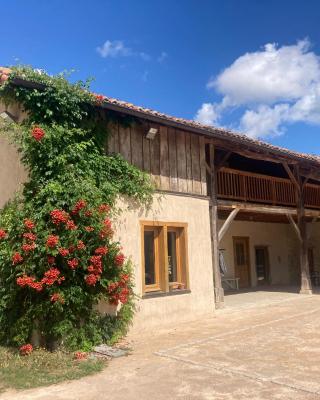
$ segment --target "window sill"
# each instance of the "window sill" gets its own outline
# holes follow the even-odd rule
[[[184,289],[182,290],[175,290],[168,292],[153,292],[145,293],[142,297],[142,299],[154,298],[159,297],[163,297],[179,295],[192,293],[190,292],[192,291],[188,289]]]

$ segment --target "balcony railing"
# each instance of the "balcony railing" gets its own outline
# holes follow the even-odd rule
[[[274,205],[291,206],[296,206],[296,194],[294,184],[288,179],[240,171],[227,168],[222,168],[218,173],[217,179],[218,183],[218,198],[238,200],[246,202],[254,202]],[[304,189],[305,201],[305,206],[309,208],[320,208],[320,185],[306,184]]]

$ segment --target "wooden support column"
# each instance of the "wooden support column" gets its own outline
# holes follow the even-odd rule
[[[216,308],[224,308],[224,291],[222,287],[221,276],[220,272],[219,259],[219,243],[218,220],[218,209],[217,196],[216,173],[214,163],[214,147],[212,143],[209,144],[210,154],[210,166],[211,188],[211,198],[210,215],[211,231],[212,253],[213,274],[214,284],[215,304]]]
[[[298,225],[301,239],[300,244],[300,261],[301,281],[301,285],[300,294],[312,294],[312,287],[310,277],[309,265],[308,256],[308,249],[307,226],[305,213],[304,202],[304,196],[303,183],[300,175],[298,165],[295,169],[296,173],[296,178],[299,184],[300,190],[297,190],[297,211]]]

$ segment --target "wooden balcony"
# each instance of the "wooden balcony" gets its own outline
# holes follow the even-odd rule
[[[289,206],[296,207],[297,202],[296,197],[296,192],[294,184],[288,179],[240,171],[227,168],[223,168],[218,171],[217,177],[218,189],[217,197],[221,199],[225,199],[267,204],[278,206]],[[306,184],[304,188],[305,202],[305,207],[310,208],[320,209],[320,185],[310,184]]]

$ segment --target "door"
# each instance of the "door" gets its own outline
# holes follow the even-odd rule
[[[257,284],[259,285],[263,285],[270,284],[270,278],[269,259],[268,248],[265,246],[256,246],[255,249],[255,260],[256,266]]]
[[[246,288],[251,286],[250,271],[249,248],[249,237],[233,237],[234,247],[235,269],[235,278],[239,278],[239,288]]]

